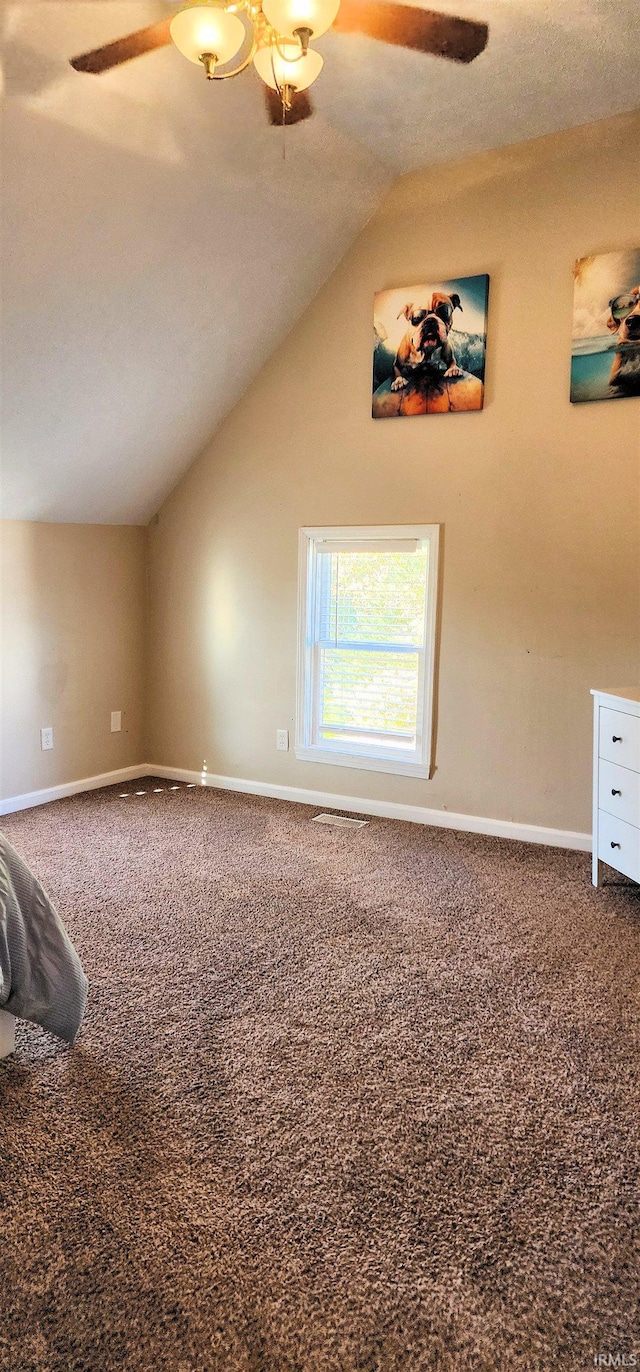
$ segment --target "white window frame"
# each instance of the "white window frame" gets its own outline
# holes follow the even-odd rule
[[[295,755],[298,760],[316,762],[428,779],[431,774],[439,565],[439,524],[402,526],[306,527],[299,530],[297,695]],[[374,745],[364,745],[362,751],[355,752],[314,742],[313,657],[315,642],[313,627],[316,621],[315,590],[316,586],[315,563],[323,543],[366,544],[415,540],[427,543],[429,548],[427,593],[425,599],[424,671],[419,693],[418,718],[420,743],[417,760],[390,757],[376,754]]]

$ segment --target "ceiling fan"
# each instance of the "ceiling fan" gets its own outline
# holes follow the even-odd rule
[[[222,80],[237,76],[252,63],[265,84],[268,115],[272,124],[292,124],[309,117],[313,111],[307,91],[322,69],[324,59],[310,43],[329,29],[341,33],[360,33],[387,43],[468,64],[484,50],[488,39],[488,25],[386,0],[189,0],[175,15],[94,50],[70,59],[73,69],[96,75],[172,42],[192,62],[201,64],[208,80]],[[247,44],[248,50],[234,68],[228,65]]]

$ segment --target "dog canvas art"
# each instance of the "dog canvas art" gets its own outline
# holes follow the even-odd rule
[[[570,398],[573,403],[640,395],[640,248],[586,257],[577,261],[574,270],[574,299]]]
[[[422,414],[479,410],[483,408],[489,275],[469,277],[378,292],[374,299],[373,418],[382,418]]]

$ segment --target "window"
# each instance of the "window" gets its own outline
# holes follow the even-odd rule
[[[427,777],[430,770],[439,525],[403,527],[303,529],[300,534],[298,694],[296,756],[300,759]]]

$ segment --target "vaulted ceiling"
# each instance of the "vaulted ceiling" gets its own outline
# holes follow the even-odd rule
[[[170,46],[97,78],[70,69],[68,57],[167,16],[165,0],[32,0],[8,6],[5,19],[5,235],[4,342],[5,372],[3,511],[6,517],[65,521],[146,522],[299,316],[399,174],[423,165],[515,142],[631,109],[637,100],[638,0],[431,0],[442,10],[490,22],[489,48],[469,68],[383,46],[371,40],[327,34],[320,42],[326,67],[313,91],[316,117],[287,131],[285,160],[282,133],[265,122],[261,83],[251,70],[234,82],[211,85]]]

